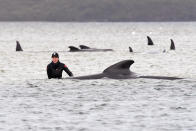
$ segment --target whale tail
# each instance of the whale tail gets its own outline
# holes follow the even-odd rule
[[[70,49],[70,52],[80,51],[80,49],[76,47],[72,46],[67,47]]]
[[[80,49],[89,49],[91,48],[85,45],[79,45]]]
[[[20,41],[16,41],[16,51],[23,51],[23,50],[19,42]]]
[[[173,40],[171,39],[170,51],[171,50],[175,50],[175,45]]]
[[[133,52],[133,50],[130,46],[129,48],[129,52]]]
[[[148,44],[149,45],[154,45],[154,44],[152,40],[149,36],[147,36]]]

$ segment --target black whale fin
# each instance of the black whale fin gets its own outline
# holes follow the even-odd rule
[[[147,36],[148,44],[149,45],[154,45],[154,44],[152,40],[149,36]]]
[[[119,62],[107,68],[103,71],[103,73],[110,74],[117,74],[115,75],[120,74],[124,74],[125,75],[130,73],[130,69],[129,71],[130,66],[135,62],[132,60],[125,60],[120,62]]]
[[[67,47],[70,48],[70,52],[79,51],[80,51],[80,49],[76,47],[72,46]]]
[[[16,41],[16,51],[23,51],[23,50],[19,42],[20,41]]]
[[[129,48],[129,52],[133,52],[133,50],[130,46]]]
[[[89,49],[91,48],[85,45],[79,45],[80,49]]]
[[[171,39],[170,51],[171,50],[175,50],[175,45],[173,40]]]

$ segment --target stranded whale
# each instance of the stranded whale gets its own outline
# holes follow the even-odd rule
[[[160,76],[139,76],[135,73],[129,70],[130,66],[135,62],[132,60],[125,60],[120,62],[119,62],[111,66],[106,69],[101,73],[92,75],[83,76],[68,78],[66,79],[78,79],[82,80],[95,79],[107,78],[116,79],[133,79],[140,78],[153,79],[157,79],[170,80],[183,79],[181,78],[174,77]]]
[[[73,52],[101,52],[114,51],[111,49],[103,49],[91,48],[85,45],[80,45],[80,47],[79,45],[80,49],[74,46],[70,46],[67,48],[71,49],[68,51]]]

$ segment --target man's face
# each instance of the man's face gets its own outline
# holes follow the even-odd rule
[[[52,59],[53,63],[57,63],[59,60],[60,59],[56,57],[52,57]]]

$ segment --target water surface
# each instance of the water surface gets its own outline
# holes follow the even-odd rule
[[[196,130],[196,106],[195,102],[196,96],[196,23],[93,23],[37,23],[31,22],[25,23],[13,23],[5,22],[0,24],[0,88],[0,130],[20,131],[25,130],[58,131],[62,130],[85,131],[98,131],[102,130],[107,131],[115,130],[128,131],[179,131]],[[81,80],[48,80],[46,74],[46,66],[51,61],[50,58],[53,51],[58,51],[60,55],[60,60],[68,66],[75,76],[99,73],[109,66],[122,60],[128,59],[132,59],[136,62],[131,66],[131,70],[139,74],[146,75],[153,75],[174,76],[186,78],[182,80],[171,81],[142,79],[124,80],[116,80],[108,79],[80,81]],[[71,45],[77,46],[81,44],[85,44],[91,47],[102,48],[111,48],[115,50],[114,52],[70,53],[67,47]],[[15,52],[15,41],[20,40],[24,52]],[[146,35],[150,35],[154,41],[155,46],[146,46]],[[176,51],[169,51],[170,41],[171,37],[176,42]],[[135,53],[128,53],[128,47],[131,46]],[[63,76],[68,77],[64,72]],[[164,48],[167,52],[163,53]]]

